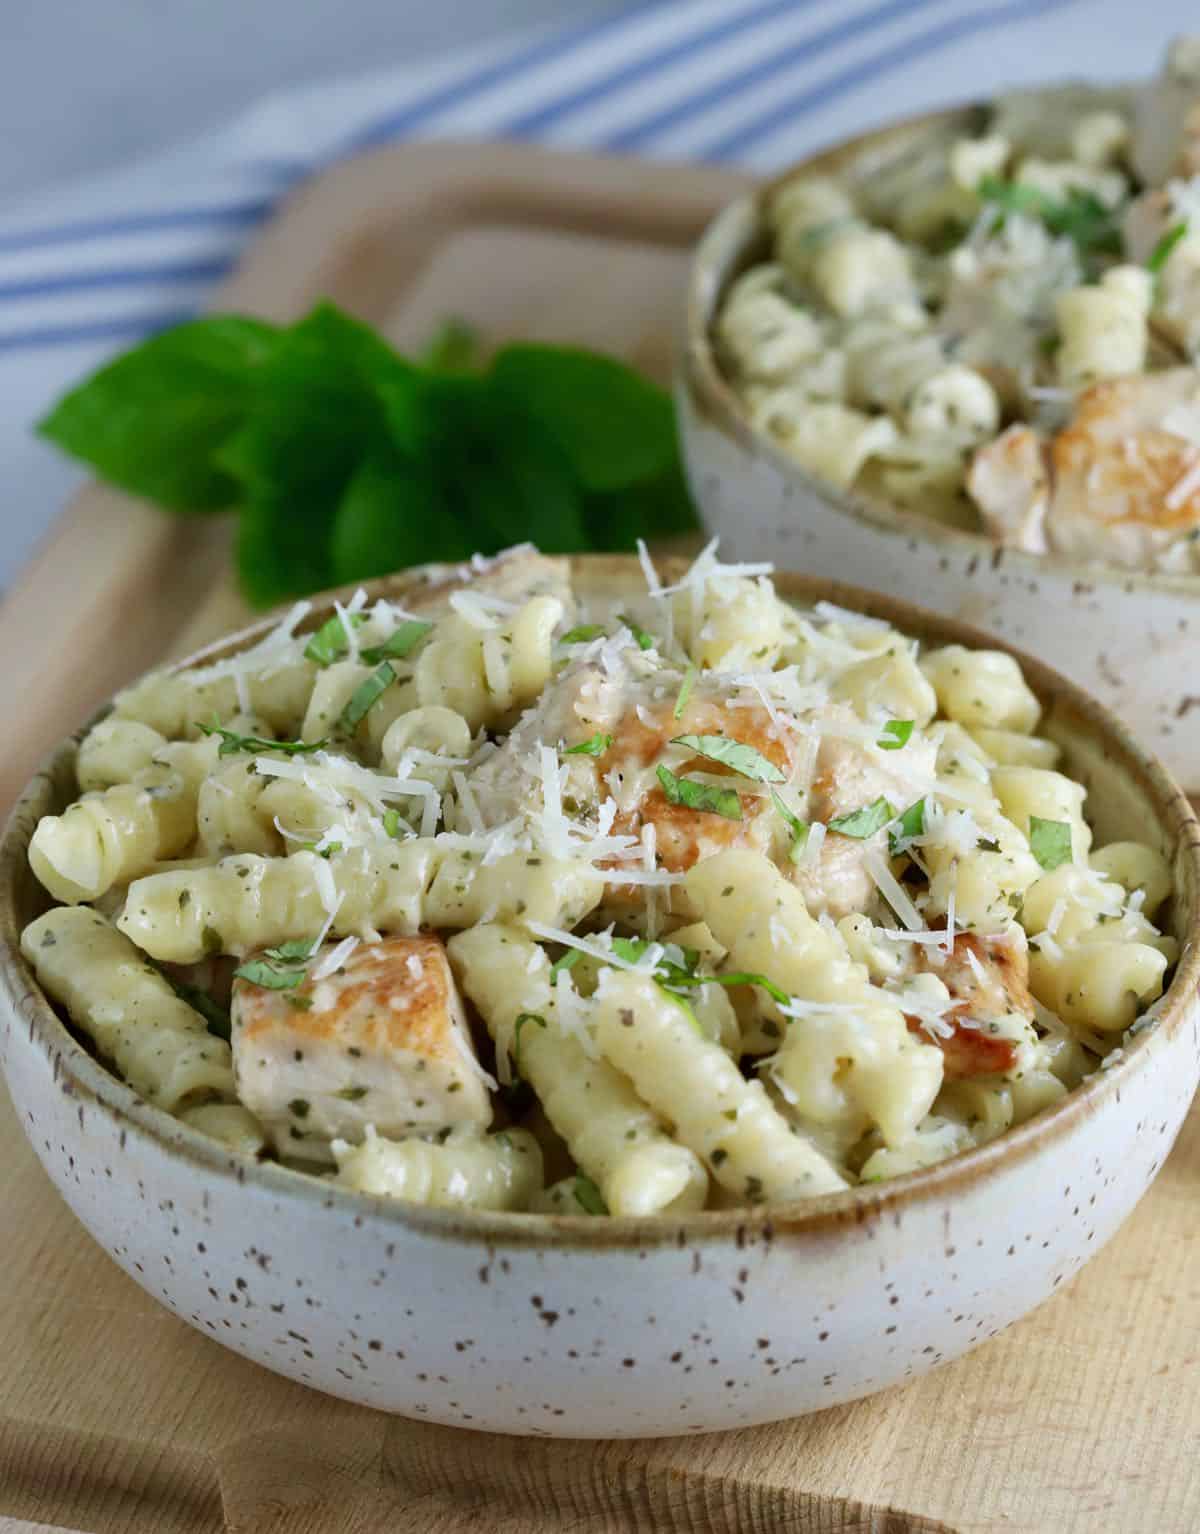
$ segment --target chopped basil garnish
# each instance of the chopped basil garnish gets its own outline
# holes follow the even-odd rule
[[[793,811],[782,799],[775,790],[771,790],[771,796],[774,806],[791,829],[792,839],[789,855],[792,862],[798,862],[806,847],[810,829],[810,825]]]
[[[1175,247],[1188,233],[1189,221],[1184,219],[1174,225],[1158,240],[1146,263],[1147,270],[1156,276],[1161,272]]]
[[[334,1095],[341,1100],[354,1102],[362,1100],[367,1094],[369,1089],[365,1086],[353,1085],[340,1090]]]
[[[994,176],[984,176],[976,189],[981,199],[995,204],[1006,213],[1020,213],[1039,219],[1053,235],[1069,237],[1076,245],[1081,256],[1102,255],[1121,256],[1124,246],[1117,212],[1105,206],[1092,192],[1070,187],[1060,201],[1034,186]]]
[[[895,827],[889,834],[889,851],[892,856],[897,856],[903,853],[912,839],[923,834],[925,827],[925,799],[921,798],[908,807],[897,819]]]
[[[758,782],[775,783],[784,782],[786,776],[775,764],[749,745],[722,735],[682,735],[671,740],[671,744],[683,746],[699,755],[727,766],[740,775]]]
[[[632,634],[640,650],[645,651],[653,649],[657,642],[656,637],[641,628],[632,618],[625,614],[618,614],[619,620]]]
[[[694,664],[689,664],[686,669],[673,711],[674,720],[679,720],[682,716],[691,693],[697,674],[697,669]]]
[[[344,615],[336,613],[312,634],[303,652],[305,657],[323,668],[328,666],[348,652],[349,640],[346,629],[346,622],[357,629],[366,621],[365,615],[358,613]]]
[[[613,742],[613,736],[599,731],[587,739],[570,747],[563,748],[562,755],[578,754],[594,757],[600,757],[610,748]]]
[[[309,960],[316,950],[316,939],[297,939],[287,941],[275,947],[264,949],[267,958],[287,963],[299,960]]]
[[[550,967],[550,976],[552,984],[560,973],[571,970],[583,955],[580,949],[567,949]]]
[[[364,662],[374,665],[389,659],[401,659],[408,655],[433,627],[431,622],[413,619],[404,622],[380,645],[367,648],[360,652]]]
[[[333,854],[343,850],[343,844],[337,841],[331,842],[322,847],[318,841],[302,842],[298,844],[299,850],[311,851],[328,860]]]
[[[742,820],[741,800],[736,790],[700,783],[684,777],[678,777],[661,764],[657,769],[657,777],[669,802],[700,811],[719,815],[732,820]]]
[[[389,838],[400,839],[404,831],[404,823],[398,810],[393,807],[385,808],[383,816],[383,825],[385,833]]]
[[[1031,815],[1029,821],[1029,844],[1035,858],[1041,867],[1048,872],[1072,860],[1072,837],[1069,823],[1045,819]]]
[[[357,687],[342,711],[338,721],[338,730],[346,734],[352,733],[371,708],[396,680],[397,674],[388,661],[384,660],[378,666],[376,670]]]
[[[856,839],[866,839],[873,835],[895,817],[895,810],[888,800],[881,796],[870,804],[846,815],[834,818],[828,822],[828,829]]]
[[[514,1025],[512,1049],[511,1056],[514,1075],[520,1078],[522,1074],[520,1064],[520,1041],[522,1029],[529,1023],[535,1024],[543,1029],[547,1026],[544,1018],[537,1014],[522,1012],[516,1019]]]
[[[742,985],[753,985],[765,990],[770,997],[781,1005],[789,1004],[792,999],[790,995],[764,975],[752,972],[731,972],[719,975],[699,975],[691,974],[676,980],[672,980],[672,984],[691,986],[701,986],[712,983],[728,987]]]
[[[238,967],[235,971],[235,976],[262,988],[275,991],[290,990],[300,985],[305,979],[306,971],[302,966],[297,968],[288,968],[259,959],[250,961]]]
[[[586,643],[602,636],[606,631],[603,625],[597,624],[586,624],[574,627],[562,636],[560,643],[566,645]]]
[[[903,748],[908,742],[912,734],[915,721],[909,720],[891,719],[884,726],[876,744],[879,749],[891,751]]]
[[[280,741],[252,736],[243,736],[215,724],[211,726],[197,722],[197,728],[206,736],[220,736],[219,757],[240,753],[280,752],[289,755],[309,754],[322,750],[329,744],[327,739],[310,742],[300,741]]]
[[[176,995],[204,1018],[209,1033],[226,1041],[231,1039],[231,1021],[228,1011],[221,1007],[205,990],[163,972]]]
[[[574,1199],[586,1213],[594,1216],[607,1215],[609,1211],[597,1185],[583,1173],[578,1173],[574,1180]]]

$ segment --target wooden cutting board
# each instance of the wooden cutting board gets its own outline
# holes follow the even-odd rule
[[[43,1176],[6,1103],[0,1106],[0,1358],[0,1534],[42,1526],[75,1534],[333,1534],[686,1530],[739,1534],[818,1530],[825,1534],[1071,1534],[1072,1530],[1190,1534],[1200,1527],[1200,1116],[1194,1114],[1161,1177],[1118,1239],[1065,1290],[1009,1333],[902,1390],[778,1426],[702,1438],[598,1444],[488,1438],[388,1417],[316,1395],[233,1356],[157,1307],[89,1241]],[[715,170],[561,156],[519,147],[420,146],[387,151],[336,169],[303,191],[257,243],[220,304],[285,319],[327,294],[405,346],[420,343],[447,314],[459,314],[496,341],[512,336],[577,341],[615,351],[667,379],[689,243],[741,179]],[[175,520],[109,492],[89,490],[72,506],[0,612],[0,715],[20,725],[5,747],[0,797],[9,800],[41,753],[124,681],[167,653],[182,653],[247,616],[229,581],[224,525]]]

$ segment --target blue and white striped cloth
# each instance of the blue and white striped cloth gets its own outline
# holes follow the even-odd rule
[[[561,147],[730,163],[766,172],[844,135],[922,108],[1073,73],[1116,78],[1151,72],[1169,35],[1196,25],[1192,0],[1161,0],[1140,8],[1117,0],[651,0],[602,20],[513,38],[414,72],[401,70],[278,95],[219,132],[105,177],[54,191],[0,217],[0,488],[5,536],[0,555],[0,586],[9,583],[79,477],[29,434],[30,425],[58,393],[113,351],[198,310],[284,193],[313,172],[359,149],[412,138],[522,139]]]

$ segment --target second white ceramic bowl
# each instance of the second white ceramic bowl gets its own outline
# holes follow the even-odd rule
[[[711,343],[712,325],[728,284],[768,248],[762,206],[768,187],[727,207],[708,228],[696,251],[688,288],[685,337],[677,375],[677,399],[684,460],[692,491],[710,531],[720,536],[723,558],[766,559],[819,576],[862,584],[976,624],[1053,663],[1122,717],[1138,738],[1160,755],[1189,791],[1200,795],[1200,680],[1190,672],[1200,641],[1200,577],[1149,575],[1003,549],[981,534],[961,531],[818,480],[752,427],[733,387],[724,375]],[[877,157],[967,117],[962,108],[864,135],[790,169],[771,186],[802,172],[829,173],[863,156]]]

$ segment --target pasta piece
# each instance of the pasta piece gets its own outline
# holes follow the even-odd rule
[[[72,1021],[92,1039],[100,1053],[112,1060],[127,1084],[153,1104],[173,1113],[211,1098],[234,1100],[230,1044],[209,1034],[204,1018],[178,997],[168,981],[146,961],[144,956],[99,913],[81,906],[53,908],[24,929],[21,948],[44,990],[64,1007]]]
[[[440,853],[440,862],[423,899],[423,921],[433,927],[465,928],[486,921],[537,922],[547,926],[571,928],[599,904],[604,891],[604,877],[588,862],[515,852],[481,864],[477,854],[466,852]]]
[[[523,605],[506,628],[478,628],[455,612],[439,624],[437,636],[424,645],[416,661],[414,676],[415,700],[422,706],[444,707],[462,716],[472,730],[495,723],[534,702],[551,676],[553,632],[565,614],[564,604],[555,597],[537,595]]]
[[[850,226],[836,231],[818,249],[811,265],[810,278],[818,293],[836,314],[846,317],[858,315],[870,307],[913,297],[914,285],[909,252],[895,237],[886,231]]]
[[[789,301],[778,289],[783,273],[779,267],[756,267],[733,282],[718,318],[717,335],[739,371],[747,378],[775,384],[786,381],[806,364],[817,361],[826,344],[821,326],[812,315]]]
[[[541,948],[515,929],[497,924],[473,927],[451,939],[446,948],[464,990],[477,1007],[496,1043],[498,1060],[516,1055],[521,1076],[532,1085],[552,1125],[566,1142],[576,1162],[596,1184],[611,1214],[640,1215],[693,1210],[704,1206],[708,1179],[697,1156],[668,1137],[656,1115],[640,1100],[627,1078],[604,1060],[592,1058],[582,1042],[566,1030],[550,979],[550,964]]]
[[[969,731],[971,736],[993,762],[1001,765],[1024,766],[1051,770],[1057,768],[1062,752],[1056,744],[1045,738],[1013,731],[987,728],[974,728]]]
[[[970,729],[982,728],[1006,730],[1024,734],[1032,734],[1040,716],[1040,705],[1022,677],[1019,665],[1014,658],[1001,652],[968,649],[958,644],[925,652],[920,667],[934,687],[941,708],[948,717]]]
[[[1091,852],[1089,865],[1106,879],[1120,884],[1128,894],[1143,890],[1141,910],[1148,919],[1153,919],[1172,891],[1173,882],[1169,865],[1162,854],[1144,843],[1120,840]]]
[[[802,894],[759,854],[737,850],[717,854],[694,868],[686,876],[686,890],[739,971],[762,974],[799,1001],[817,1005],[790,1020],[772,1072],[800,1121],[818,1124],[840,1133],[848,1145],[874,1123],[889,1145],[903,1141],[926,1115],[942,1082],[941,1052],[914,1039],[900,1011],[870,985],[865,970],[852,963],[836,930],[829,930],[809,916]],[[775,1003],[764,1003],[769,1015],[783,1021]]]
[[[450,709],[438,706],[416,707],[398,716],[389,726],[381,741],[382,767],[390,773],[397,774],[408,753],[416,751],[453,758],[468,758],[472,748],[472,731],[466,720]],[[441,787],[449,769],[440,769],[428,763],[407,765],[405,775],[421,776]]]
[[[80,744],[76,759],[76,774],[80,789],[85,792],[99,791],[133,780],[138,773],[147,768],[166,741],[160,733],[135,720],[108,716],[86,733]]]
[[[866,463],[896,440],[896,428],[885,416],[871,416],[832,402],[816,401],[799,391],[781,388],[770,390],[751,406],[750,414],[755,425],[765,430],[790,457],[814,474],[844,488],[851,486]]]
[[[188,872],[155,874],[133,882],[117,925],[123,933],[154,959],[191,964],[211,953],[242,955],[304,935],[316,936],[336,912],[336,931],[370,937],[375,931],[413,933],[421,925],[423,892],[435,859],[431,843],[416,840],[377,848],[354,848],[326,859],[309,851],[286,858],[264,858],[248,854],[232,856],[209,868]]]
[[[1083,816],[1083,803],[1087,792],[1082,785],[1060,773],[1035,767],[999,766],[992,772],[991,781],[1006,817],[1029,836],[1031,817],[1068,824],[1071,828],[1072,850],[1075,861],[1084,862],[1091,845],[1092,833]]]
[[[751,1203],[774,1203],[843,1189],[847,1182],[808,1140],[794,1131],[771,1104],[760,1082],[747,1082],[725,1051],[697,1034],[684,1008],[650,979],[609,970],[601,976],[594,1003],[594,1034],[603,1055],[632,1081],[640,1096],[673,1125],[680,1140],[705,1161],[717,1182]]]
[[[256,1158],[266,1147],[267,1141],[261,1124],[249,1110],[240,1104],[208,1103],[185,1109],[177,1116],[186,1124],[219,1141],[230,1149]]]
[[[1057,355],[1057,371],[1060,384],[1069,389],[1082,388],[1102,380],[1142,372],[1145,363],[1148,337],[1146,310],[1120,286],[1085,286],[1060,294],[1055,304],[1060,343]]]
[[[219,858],[234,852],[274,855],[282,850],[282,838],[275,827],[272,816],[260,807],[263,794],[271,784],[271,779],[257,773],[253,760],[240,757],[218,765],[200,785],[197,799],[196,822],[197,845],[204,855]]]
[[[116,717],[141,721],[171,739],[198,736],[199,725],[229,718],[239,712],[249,712],[259,717],[282,738],[295,738],[304,718],[318,669],[311,663],[299,658],[278,662],[258,673],[246,668],[238,677],[220,670],[218,666],[190,671],[153,673],[116,696],[113,707]],[[249,651],[240,658],[244,667]]]
[[[115,885],[128,883],[156,862],[182,852],[195,836],[198,793],[201,781],[217,757],[217,742],[207,739],[199,742],[164,744],[150,765],[137,773],[134,780],[76,800],[61,816],[43,816],[34,832],[29,849],[30,864],[39,880],[55,898],[67,903],[95,900]]]
[[[414,1135],[390,1140],[369,1129],[361,1145],[334,1140],[332,1150],[338,1164],[337,1183],[357,1191],[434,1207],[482,1210],[521,1210],[529,1208],[542,1190],[543,1179],[541,1150],[532,1136],[522,1129],[515,1128],[488,1135],[460,1131],[428,1138]]]
[[[1103,1034],[1121,1032],[1131,1026],[1140,1010],[1162,994],[1164,976],[1169,964],[1168,956],[1145,943],[1099,939],[1054,952],[1034,943],[1030,959],[1030,984],[1034,995],[1067,1023],[1093,1029]]]

